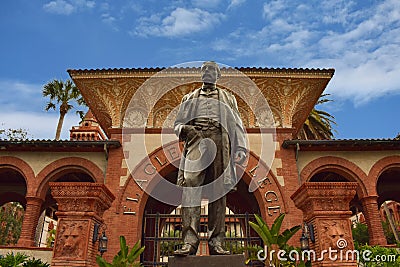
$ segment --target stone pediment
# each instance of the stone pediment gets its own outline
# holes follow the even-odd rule
[[[145,110],[149,109],[148,116],[140,115],[132,117],[138,121],[145,120],[146,128],[153,128],[170,127],[173,121],[173,110],[180,104],[182,96],[201,86],[199,68],[136,68],[134,69],[107,69],[85,70],[67,70],[71,77],[81,92],[86,102],[104,130],[108,133],[111,128],[122,128],[125,113],[128,107],[133,105],[137,108]],[[257,113],[258,101],[262,98],[266,98],[274,119],[274,126],[278,128],[292,128],[294,133],[298,131],[327,85],[334,73],[334,69],[282,69],[260,68],[221,68],[222,76],[217,85],[232,91],[236,96],[240,113],[246,128],[267,128],[266,124],[259,119],[263,116]],[[140,91],[144,84],[149,88],[145,91]],[[136,102],[131,104],[131,99],[135,95]],[[251,84],[259,88],[255,91]]]

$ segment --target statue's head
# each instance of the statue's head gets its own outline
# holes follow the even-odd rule
[[[221,77],[221,72],[219,67],[217,63],[213,61],[206,61],[208,62],[204,62],[201,67],[202,81],[205,83],[215,84],[217,80],[217,79]]]

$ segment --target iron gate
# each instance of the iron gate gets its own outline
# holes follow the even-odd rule
[[[182,227],[181,222],[180,209],[175,209],[173,213],[169,214],[153,213],[146,213],[144,217],[143,228],[143,243],[146,248],[142,256],[142,261],[143,266],[167,266],[168,262],[168,256],[172,256],[174,251],[182,245],[181,236],[181,231]],[[254,215],[246,213],[242,214],[236,214],[230,211],[226,215],[225,223],[226,227],[226,235],[224,247],[233,254],[244,254],[247,259],[252,258],[256,259],[256,254],[262,245],[262,241],[250,226],[248,221],[255,221]],[[207,234],[207,216],[202,213],[199,228],[200,244],[196,255],[208,255],[207,243],[208,239]],[[263,266],[263,264],[256,260],[250,260],[247,266]]]

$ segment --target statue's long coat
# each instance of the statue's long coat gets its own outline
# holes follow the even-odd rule
[[[235,185],[237,181],[234,159],[235,152],[239,149],[246,150],[246,137],[243,125],[239,114],[236,100],[234,96],[226,90],[218,89],[220,105],[220,113],[221,124],[226,126],[227,131],[229,132],[229,137],[227,132],[223,131],[222,141],[223,143],[222,151],[223,155],[224,179],[224,184],[231,186]],[[195,113],[199,101],[197,101],[201,89],[199,88],[188,94],[183,97],[180,108],[175,121],[175,129],[179,128],[179,125],[191,124],[191,119]],[[184,186],[184,171],[179,168],[178,174],[177,185]],[[183,153],[180,166],[185,166],[185,156],[190,146],[185,142]],[[224,104],[230,108],[232,112],[227,112],[226,108],[221,108]],[[176,134],[179,135],[178,131]],[[233,150],[231,154],[231,149]]]

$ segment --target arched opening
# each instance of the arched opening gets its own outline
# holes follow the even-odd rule
[[[378,196],[378,205],[380,208],[380,212],[384,233],[388,244],[396,244],[395,231],[399,237],[400,235],[400,172],[400,167],[396,167],[389,168],[382,172],[378,178],[376,188]]]
[[[26,182],[24,176],[18,171],[12,167],[5,166],[0,168],[0,241],[0,245],[16,245],[20,236],[24,214],[25,213],[26,203],[25,197],[27,190]]]
[[[181,223],[181,207],[168,205],[150,196],[149,196],[145,206],[142,227],[142,242],[146,247],[141,261],[144,266],[162,266],[167,265],[168,257],[172,255],[174,250],[182,244],[181,237],[182,224]],[[249,226],[249,220],[254,221],[254,213],[260,214],[259,204],[254,194],[248,191],[248,186],[242,177],[237,186],[237,191],[228,193],[225,223],[226,235],[224,247],[232,253],[246,253],[246,247],[253,245],[257,245],[262,246],[262,241],[254,231]],[[200,225],[198,232],[200,239],[200,244],[197,253],[199,255],[208,255],[207,241],[208,201],[203,198],[201,206],[201,216]],[[162,177],[175,185],[177,178],[177,169],[173,169]],[[157,189],[157,186],[152,187]]]

